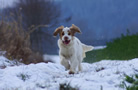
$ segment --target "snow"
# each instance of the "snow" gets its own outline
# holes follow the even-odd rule
[[[94,46],[94,50],[97,50],[106,48],[106,46]]]
[[[49,55],[45,54],[44,56],[43,54],[43,58],[45,61],[49,61],[55,63],[60,63],[60,59],[59,56],[55,55]]]
[[[19,61],[13,60],[14,61],[9,60],[3,56],[0,56],[0,68],[7,68],[5,67],[10,66],[21,65],[23,63],[17,62]]]
[[[59,84],[66,84],[79,89],[80,90],[100,90],[101,88],[104,90],[124,90],[118,86],[120,85],[124,78],[124,74],[131,75],[135,74],[138,67],[137,62],[138,64],[138,58],[136,58],[128,61],[122,61],[116,60],[112,61],[108,60],[102,60],[102,61],[91,64],[87,63],[82,63],[83,69],[83,71],[78,73],[79,74],[69,75],[68,73],[63,66],[58,63],[60,62],[54,63],[50,63],[52,62],[46,63],[31,64],[27,65],[21,64],[17,66],[7,66],[6,68],[0,69],[0,82],[1,80],[0,86],[0,90],[18,89],[21,90],[59,90]],[[9,60],[3,56],[0,56],[0,62],[2,62],[4,63]],[[59,57],[57,56],[49,56],[50,59],[54,59],[55,61],[56,57],[59,61]],[[0,63],[1,66],[2,63]]]

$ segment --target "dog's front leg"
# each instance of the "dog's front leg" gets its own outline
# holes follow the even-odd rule
[[[70,68],[70,66],[68,60],[64,59],[66,58],[62,56],[60,56],[61,62],[60,60],[61,65],[63,65],[66,69],[67,70],[71,69]]]
[[[78,66],[78,62],[76,56],[75,55],[71,57],[70,62],[70,69],[69,74],[74,74],[76,71],[76,67]]]

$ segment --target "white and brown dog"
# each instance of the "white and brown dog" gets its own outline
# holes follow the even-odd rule
[[[58,36],[56,35],[59,34],[60,38],[58,41],[59,50],[59,54],[61,61],[61,63],[65,68],[70,70],[69,73],[69,74],[73,74],[76,73],[76,70],[78,66],[78,70],[81,71],[82,69],[81,63],[83,59],[85,56],[85,52],[92,50],[93,48],[92,46],[88,46],[80,42],[80,40],[76,37],[74,35],[76,32],[81,33],[80,29],[76,26],[73,23],[72,26],[70,28],[68,27],[61,26],[56,29],[54,33],[54,36]]]

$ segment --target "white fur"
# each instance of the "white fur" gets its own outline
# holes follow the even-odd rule
[[[70,69],[70,71],[75,73],[77,71],[77,67],[79,71],[82,71],[82,68],[81,63],[83,59],[85,56],[85,52],[92,50],[93,48],[92,46],[88,46],[84,44],[82,44],[78,38],[74,36],[69,35],[68,36],[67,31],[70,29],[66,27],[66,28],[63,29],[63,30],[65,34],[61,37],[63,38],[58,40],[59,51],[59,55],[61,60],[61,64],[64,66],[65,66],[66,69]],[[69,44],[67,45],[66,45],[63,43],[64,39],[65,36],[69,38],[71,40]]]
[[[68,30],[71,30],[67,27],[66,26],[63,30],[64,32],[64,36],[62,37],[62,41],[64,41],[64,37],[68,37],[69,40],[71,40],[71,35],[68,35]]]

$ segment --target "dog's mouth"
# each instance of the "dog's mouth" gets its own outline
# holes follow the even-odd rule
[[[70,43],[70,40],[67,40],[63,41],[64,44],[67,45]]]

